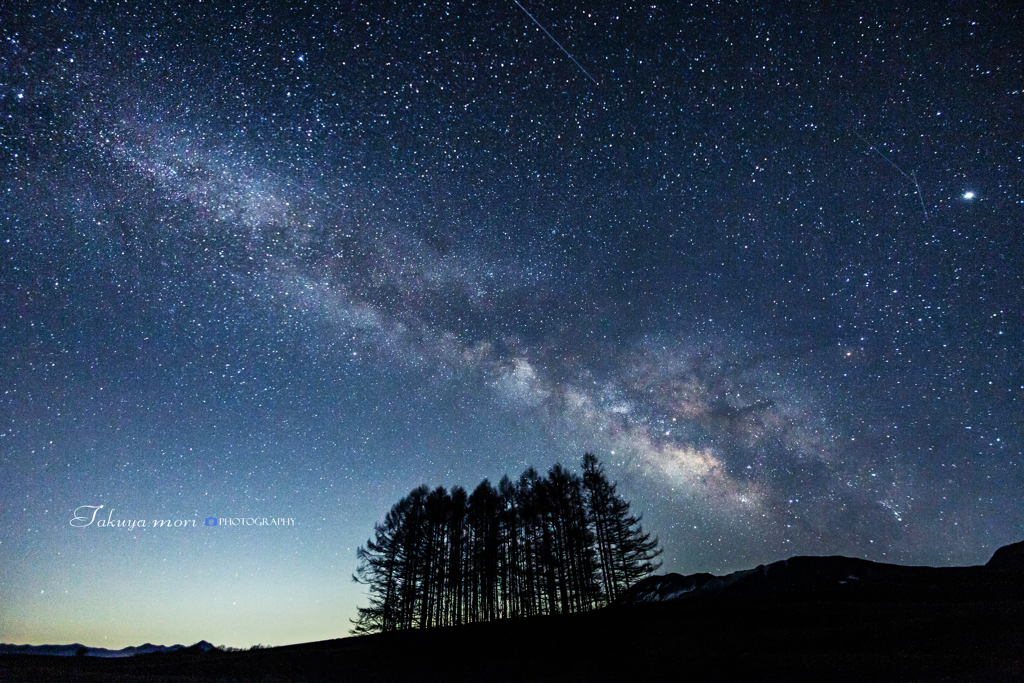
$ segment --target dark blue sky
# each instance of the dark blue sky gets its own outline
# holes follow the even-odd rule
[[[289,643],[343,636],[362,596],[350,579],[357,548],[395,501],[420,483],[468,486],[596,453],[665,547],[665,571],[722,573],[798,554],[840,554],[913,564],[981,564],[998,546],[1024,537],[1022,298],[1024,279],[1024,17],[1011,6],[752,4],[522,4],[578,62],[578,66],[514,3],[351,3],[285,8],[278,3],[189,3],[167,10],[121,4],[13,2],[0,9],[0,567],[0,641],[121,646],[145,642]],[[74,528],[69,522],[80,505],[101,506],[110,519],[149,520],[147,528]],[[293,518],[294,526],[205,527],[210,517]],[[156,519],[195,520],[196,528],[154,529]]]

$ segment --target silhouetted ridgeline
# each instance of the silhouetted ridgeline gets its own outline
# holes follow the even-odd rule
[[[719,577],[705,573],[684,576],[676,574],[649,577],[632,586],[617,600],[617,604],[624,605],[717,597],[760,597],[773,595],[852,590],[857,587],[890,589],[904,587],[910,590],[932,585],[985,584],[996,571],[1024,572],[1024,542],[1001,547],[985,566],[940,568],[896,565],[840,556],[822,557],[800,556]]]
[[[626,680],[747,681],[956,681],[1019,682],[1024,678],[1024,542],[1001,548],[986,566],[942,568],[902,567],[840,557],[794,558],[737,574],[719,590],[690,595],[690,599],[639,601],[587,612],[502,620],[431,629],[413,629],[260,650],[192,654],[184,650],[116,659],[0,654],[0,681],[7,683],[90,681],[200,683],[204,681],[342,683],[429,681],[514,683],[561,682],[612,683]],[[628,595],[676,583],[683,577],[670,575],[641,582]],[[716,578],[706,574],[686,578],[707,587]]]
[[[469,495],[459,486],[450,491],[420,487],[398,502],[375,529],[375,537],[358,550],[359,566],[353,578],[369,587],[370,605],[359,609],[353,634],[454,625],[502,618],[587,611],[611,601],[660,566],[652,561],[661,553],[657,540],[642,531],[639,518],[630,515],[629,506],[608,481],[595,455],[584,455],[582,478],[556,464],[543,479],[530,467],[515,484],[506,475],[495,489],[486,479]]]

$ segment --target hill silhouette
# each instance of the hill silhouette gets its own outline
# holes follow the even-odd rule
[[[1015,681],[1024,679],[1024,542],[1001,548],[986,566],[941,568],[899,566],[841,557],[798,557],[721,577],[706,575],[652,577],[636,586],[620,603],[592,612],[508,620],[424,630],[415,629],[244,652],[169,653],[118,659],[0,654],[0,680],[16,682],[72,680],[163,681],[619,681],[654,677],[693,680],[953,681],[958,680]]]
[[[200,641],[190,646],[186,646],[179,644],[168,646],[146,643],[140,646],[133,646],[115,650],[111,650],[106,648],[88,647],[78,643],[67,645],[43,645],[39,646],[25,645],[0,644],[0,655],[7,654],[61,656],[83,656],[109,658],[122,658],[157,653],[181,652],[191,654],[199,654],[213,650],[215,646],[205,641]]]
[[[898,587],[913,591],[948,588],[955,591],[960,583],[980,586],[989,583],[996,571],[1024,571],[1024,541],[1000,548],[986,565],[973,567],[947,567],[903,566],[840,556],[819,557],[800,556],[719,577],[704,573],[685,576],[674,574],[649,577],[638,582],[619,598],[618,604],[623,605],[727,596],[746,597],[791,594],[804,594],[830,590],[849,591],[855,586],[892,589]]]

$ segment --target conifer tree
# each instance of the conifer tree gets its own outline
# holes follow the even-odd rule
[[[384,522],[375,525],[375,539],[368,540],[366,546],[357,550],[358,566],[352,580],[369,586],[370,604],[364,608],[358,608],[357,617],[354,621],[353,633],[361,633],[392,630],[399,627],[399,612],[400,578],[402,571],[400,556],[401,538],[405,531],[405,522],[409,507],[409,497],[399,501],[386,516]]]
[[[587,492],[587,505],[594,531],[600,564],[601,581],[606,601],[612,602],[631,585],[657,570],[662,564],[655,559],[662,553],[657,538],[651,539],[650,534],[643,532],[640,518],[630,515],[630,506],[616,491],[617,484],[608,482],[602,466],[594,455],[587,453],[583,458],[584,486]]]

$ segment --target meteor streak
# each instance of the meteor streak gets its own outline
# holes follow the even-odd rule
[[[545,27],[516,0],[512,1],[551,39],[588,78],[596,84],[599,84],[597,80],[586,71],[582,66],[554,37]]]

